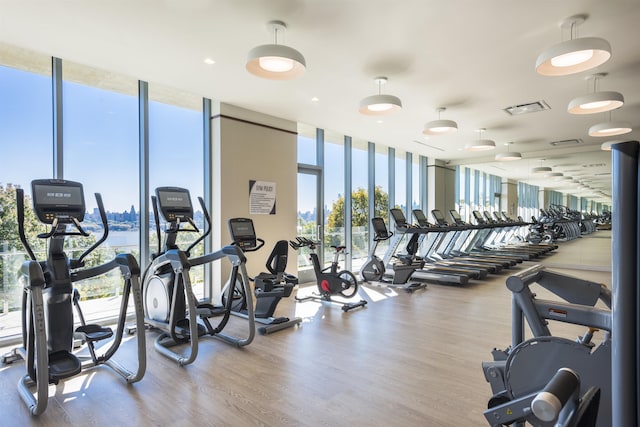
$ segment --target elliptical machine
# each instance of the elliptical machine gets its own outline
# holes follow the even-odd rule
[[[251,343],[255,334],[254,314],[249,281],[245,267],[246,259],[240,247],[236,245],[226,246],[217,251],[197,257],[191,257],[191,250],[211,232],[211,220],[203,199],[199,198],[200,205],[206,222],[206,230],[185,251],[179,248],[175,240],[179,233],[189,232],[200,233],[193,219],[194,214],[189,191],[178,187],[158,187],[152,200],[158,238],[158,252],[152,255],[152,261],[143,274],[143,295],[145,316],[147,324],[161,331],[154,344],[155,349],[163,355],[175,361],[182,366],[192,363],[197,358],[199,337],[212,336],[239,347],[245,346]],[[244,338],[227,335],[222,332],[228,322],[232,309],[233,287],[228,287],[224,305],[198,302],[193,292],[189,271],[193,267],[210,263],[226,258],[231,264],[230,283],[241,282],[247,299],[248,334]],[[166,223],[164,246],[160,247],[161,235],[158,207]],[[187,355],[183,355],[173,350],[174,345],[189,343],[189,351]],[[221,317],[218,323],[215,327],[210,320],[215,317]],[[189,227],[182,227],[185,222]]]
[[[125,326],[129,296],[133,294],[135,323],[142,331],[144,326],[139,278],[140,270],[136,259],[130,254],[120,254],[109,262],[98,266],[85,268],[84,259],[107,239],[109,230],[102,199],[98,192],[95,196],[104,231],[102,237],[76,259],[69,259],[64,250],[65,237],[90,235],[82,227],[85,211],[83,186],[77,182],[53,179],[32,180],[33,207],[37,217],[44,224],[50,225],[50,231],[37,236],[42,239],[47,239],[49,244],[46,260],[38,261],[26,238],[24,227],[24,192],[21,188],[16,190],[19,237],[31,260],[24,262],[21,269],[24,286],[22,305],[23,346],[2,357],[2,363],[11,363],[21,358],[25,360],[27,372],[17,385],[19,393],[32,415],[38,415],[44,412],[47,406],[49,393],[48,386],[79,374],[85,369],[100,365],[109,366],[130,384],[141,380],[146,369],[145,333],[137,333],[137,350],[138,366],[133,372],[112,359],[120,346]],[[116,333],[110,328],[95,324],[86,324],[79,302],[80,295],[73,283],[103,275],[118,267],[124,282]],[[74,350],[74,339],[85,344],[90,356],[81,356]],[[105,351],[97,352],[96,343],[113,338],[110,345]],[[74,329],[74,305],[81,325]]]
[[[298,283],[298,278],[285,272],[287,264],[289,246],[287,240],[279,240],[275,245],[266,262],[267,272],[263,272],[254,278],[254,293],[256,304],[254,312],[255,320],[264,325],[257,330],[262,334],[267,334],[291,327],[301,323],[302,319],[298,317],[291,318],[285,317],[274,317],[274,312],[280,300],[290,296],[294,288]],[[264,246],[264,240],[257,237],[252,219],[248,218],[233,218],[228,221],[230,234],[234,245],[238,245],[244,252],[256,252]],[[232,306],[233,314],[247,318],[248,309],[246,295],[241,281],[236,281],[234,286]],[[222,293],[224,297],[229,293],[225,289]],[[230,281],[226,286],[230,286]]]
[[[352,298],[357,294],[358,288],[357,278],[348,270],[339,270],[339,264],[338,259],[340,255],[344,253],[345,246],[331,246],[335,249],[334,258],[330,266],[324,269],[321,268],[318,256],[315,251],[319,242],[316,242],[304,237],[297,237],[295,241],[288,242],[292,248],[298,250],[304,247],[308,247],[311,250],[309,255],[312,262],[317,282],[318,294],[313,294],[306,297],[294,297],[298,301],[318,300],[322,302],[328,302],[342,304],[342,310],[346,312],[359,307],[366,307],[367,300],[362,300],[354,302],[333,300],[332,296],[340,295],[345,298]]]
[[[360,273],[360,277],[367,282],[378,282],[392,286],[402,287],[405,291],[410,292],[420,289],[426,288],[427,283],[407,283],[414,272],[424,266],[424,260],[417,261],[412,259],[400,258],[392,266],[394,272],[392,281],[384,280],[386,269],[384,263],[376,254],[376,250],[379,242],[390,239],[394,234],[387,229],[384,219],[380,217],[374,217],[372,220],[372,226],[374,233],[373,239],[374,243],[372,247],[368,258],[361,268]]]

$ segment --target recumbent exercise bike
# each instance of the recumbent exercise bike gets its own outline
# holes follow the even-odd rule
[[[287,265],[289,246],[287,240],[279,240],[275,245],[265,264],[268,272],[262,272],[253,278],[254,284],[255,309],[254,314],[256,322],[263,324],[258,330],[261,334],[267,334],[291,327],[301,323],[302,319],[298,317],[291,318],[287,317],[274,317],[274,313],[280,300],[290,296],[294,288],[298,283],[298,278],[285,272]],[[248,218],[233,218],[228,221],[229,229],[233,245],[237,245],[245,252],[256,252],[264,246],[264,240],[257,237],[252,219]],[[235,282],[231,307],[233,314],[246,317],[248,312],[246,293],[240,280]],[[225,287],[223,291],[223,303],[228,293]],[[230,286],[231,281],[225,285]]]

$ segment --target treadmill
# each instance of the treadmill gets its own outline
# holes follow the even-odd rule
[[[509,268],[517,263],[516,259],[510,258],[499,258],[487,256],[483,256],[479,254],[472,254],[464,252],[461,248],[468,239],[474,228],[466,224],[449,224],[440,210],[434,208],[431,212],[433,218],[438,226],[450,230],[443,243],[437,253],[440,257],[459,260],[471,263],[477,263],[481,265],[494,266],[496,274],[505,268]],[[424,220],[426,219],[421,210],[415,210],[414,215],[419,222],[418,215]]]
[[[489,257],[508,260],[514,260],[518,263],[534,258],[528,253],[510,252],[497,248],[491,248],[487,247],[486,243],[488,239],[494,233],[494,225],[483,223],[479,223],[474,225],[464,222],[459,214],[456,210],[452,209],[449,212],[451,218],[455,224],[463,225],[469,227],[470,231],[463,244],[458,248],[453,250],[473,255],[477,254],[483,257]]]
[[[400,209],[395,208],[390,210],[391,216],[394,220],[395,224],[395,233],[383,258],[384,267],[391,267],[393,257],[417,257],[418,248],[427,235],[431,232],[431,230],[419,227],[413,226],[407,223],[406,218]],[[486,270],[483,276],[467,270],[458,269],[443,265],[439,265],[429,260],[425,260],[424,268],[415,271],[411,279],[444,284],[458,284],[462,285],[467,284],[470,279],[482,278],[486,276]],[[400,246],[408,237],[408,242],[405,255],[398,252]]]

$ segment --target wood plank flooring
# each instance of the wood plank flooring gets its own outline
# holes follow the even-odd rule
[[[90,370],[51,389],[48,411],[38,417],[30,417],[19,396],[15,385],[24,371],[23,362],[0,367],[0,424],[4,426],[287,426],[485,426],[482,413],[491,394],[481,369],[481,361],[490,359],[491,348],[507,346],[510,340],[510,296],[504,284],[511,273],[535,264],[528,262],[486,280],[471,283],[464,287],[430,284],[426,290],[410,294],[377,286],[364,286],[359,295],[369,301],[367,308],[344,313],[339,307],[312,302],[296,303],[290,298],[279,305],[278,314],[304,316],[304,323],[299,327],[256,338],[250,346],[239,349],[214,339],[202,339],[196,363],[181,368],[153,350],[154,332],[147,332],[148,368],[142,382],[128,386],[107,367]],[[557,253],[542,259],[540,263],[553,262],[554,270],[610,284],[610,232],[600,231],[593,236],[562,244]],[[134,363],[135,340],[127,340],[117,358],[124,363]],[[584,329],[562,325],[558,330],[573,338]],[[229,327],[234,332],[243,333],[244,319],[234,318]],[[577,250],[590,256],[575,257]],[[299,292],[311,290],[303,287]]]

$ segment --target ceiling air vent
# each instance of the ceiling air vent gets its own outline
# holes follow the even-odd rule
[[[557,147],[576,145],[583,143],[584,142],[580,139],[570,139],[566,140],[556,141],[550,142],[550,145]]]
[[[421,145],[425,146],[432,149],[438,150],[444,152],[445,150],[441,148],[431,145],[425,143],[417,140],[412,141],[414,142]]]
[[[537,112],[550,109],[549,105],[544,101],[537,101],[530,103],[517,105],[508,107],[503,110],[511,116]]]

